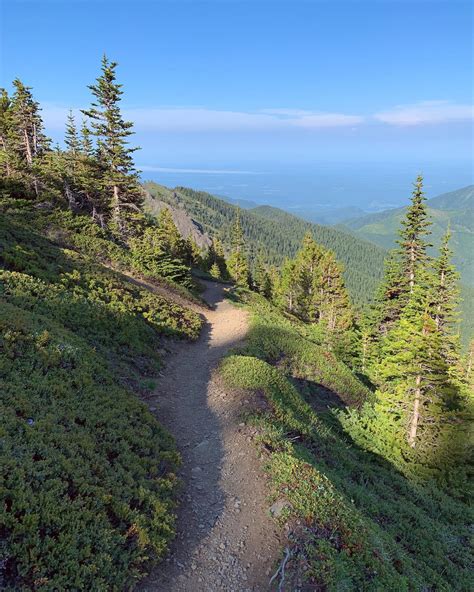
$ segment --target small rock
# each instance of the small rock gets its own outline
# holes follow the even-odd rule
[[[292,506],[287,500],[281,499],[275,502],[270,508],[270,512],[272,516],[278,518],[282,513],[284,509],[293,507]]]

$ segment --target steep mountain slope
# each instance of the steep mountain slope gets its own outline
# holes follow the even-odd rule
[[[431,241],[437,248],[440,242],[440,238],[450,224],[452,232],[452,246],[454,253],[454,262],[460,272],[463,283],[474,287],[474,184],[433,198],[427,201],[430,216],[433,222]],[[405,212],[405,208],[398,208],[353,219],[344,223],[355,235],[388,249],[393,248],[397,237],[397,232]],[[434,247],[431,252],[436,252]]]
[[[33,201],[0,199],[0,384],[2,509],[0,513],[0,590],[123,590],[131,587],[150,560],[162,557],[173,534],[176,476],[179,459],[173,440],[138,396],[149,397],[161,364],[159,352],[165,335],[192,341],[198,337],[202,323],[198,313],[132,282],[123,274],[111,270],[112,264],[128,272],[121,247],[87,217],[36,207]]]
[[[157,216],[164,207],[168,207],[171,212],[174,221],[181,235],[185,238],[191,237],[200,248],[208,248],[212,241],[201,225],[190,217],[181,203],[174,206],[168,202],[159,199],[155,199],[150,195],[148,195],[145,203],[146,211],[153,216]]]
[[[241,210],[242,227],[250,250],[254,255],[261,250],[270,264],[280,264],[286,256],[294,256],[306,232],[312,232],[316,240],[324,246],[334,251],[337,257],[345,265],[345,280],[355,302],[362,304],[371,299],[380,280],[383,266],[384,250],[365,241],[333,228],[310,223],[275,208],[264,206],[248,210]],[[147,207],[151,212],[154,201],[163,201],[176,208],[184,208],[192,218],[207,232],[212,235],[220,235],[227,247],[230,243],[230,229],[237,212],[237,207],[207,193],[181,187],[171,190],[154,183],[145,183],[148,194]]]

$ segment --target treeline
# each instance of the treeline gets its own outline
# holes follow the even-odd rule
[[[127,254],[128,262],[143,274],[160,276],[192,288],[191,267],[202,264],[202,256],[194,242],[181,237],[169,211],[163,211],[156,220],[143,212],[144,190],[140,183],[132,155],[138,148],[129,146],[129,138],[133,134],[132,123],[124,120],[119,107],[123,90],[116,78],[117,63],[110,61],[104,56],[99,77],[90,87],[92,95],[91,107],[81,110],[83,118],[79,126],[70,111],[65,127],[64,148],[52,147],[52,141],[45,135],[40,106],[33,96],[31,89],[17,79],[13,81],[13,91],[10,95],[5,88],[1,90],[0,111],[0,194],[3,200],[13,199],[30,200],[43,209],[54,208],[70,210],[74,215],[91,217],[102,230],[104,239],[115,241]],[[98,234],[93,230],[91,240]]]

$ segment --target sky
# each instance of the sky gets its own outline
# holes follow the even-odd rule
[[[143,148],[135,156],[143,175],[169,185],[187,185],[225,195],[294,208],[315,207],[319,204],[358,205],[366,209],[397,205],[407,200],[415,174],[424,172],[428,193],[433,195],[473,183],[472,2],[455,0],[285,1],[110,0],[0,0],[0,84],[9,88],[15,76],[32,87],[37,100],[42,104],[47,133],[61,142],[67,110],[88,107],[91,99],[88,87],[98,75],[102,54],[118,62],[118,79],[124,84],[123,111],[135,124],[135,143]]]

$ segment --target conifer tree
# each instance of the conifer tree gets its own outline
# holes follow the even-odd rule
[[[164,251],[173,257],[179,259],[185,259],[186,255],[186,244],[181,235],[173,219],[172,213],[169,208],[165,207],[160,212],[157,219],[158,225],[156,231],[156,235]]]
[[[247,287],[249,286],[249,266],[247,257],[245,251],[245,245],[240,216],[240,211],[238,210],[232,229],[231,236],[231,253],[227,261],[227,265],[230,275],[237,285]]]
[[[89,86],[95,99],[90,109],[82,112],[91,119],[93,132],[97,139],[98,155],[103,164],[104,170],[102,181],[102,189],[106,193],[110,207],[112,222],[120,229],[124,228],[127,210],[139,211],[142,205],[143,197],[139,186],[137,173],[135,169],[132,154],[138,148],[132,148],[128,146],[127,138],[133,134],[131,130],[133,123],[123,120],[119,104],[123,93],[121,84],[116,83],[116,62],[110,62],[105,55],[102,60],[101,74],[97,79],[95,84]]]
[[[428,219],[428,214],[426,204],[426,198],[423,191],[423,178],[420,174],[417,178],[412,196],[411,204],[408,208],[405,217],[401,223],[400,237],[399,243],[403,264],[402,271],[408,283],[409,292],[412,293],[414,289],[417,272],[423,268],[427,261],[427,255],[426,251],[429,244],[424,240],[424,236],[430,235],[429,227],[431,223]]]
[[[302,241],[302,245],[295,258],[294,263],[295,265],[294,270],[297,280],[296,306],[298,315],[305,321],[312,320],[313,312],[315,282],[315,278],[319,271],[319,267],[322,256],[322,249],[314,240],[311,233],[307,233]]]
[[[253,283],[255,291],[263,295],[265,298],[270,299],[272,294],[272,285],[270,276],[268,271],[263,260],[261,252],[257,257],[255,264],[253,275]]]
[[[64,153],[65,167],[63,178],[64,191],[69,205],[70,209],[75,210],[79,207],[80,184],[81,180],[79,177],[80,157],[80,141],[74,117],[71,110],[67,117],[65,139],[66,152]]]
[[[458,282],[460,277],[455,267],[451,262],[452,256],[452,251],[449,245],[451,234],[449,226],[442,240],[439,257],[433,262],[434,279],[432,289],[432,305],[434,318],[437,329],[443,333],[451,333],[454,325],[457,319],[457,308],[459,300],[459,293]]]
[[[376,418],[373,427],[387,451],[398,449],[403,458],[411,458],[404,450],[405,446],[416,450],[415,460],[421,464],[444,465],[455,457],[460,443],[455,446],[456,428],[459,423],[459,387],[452,378],[449,366],[443,354],[443,335],[437,330],[435,321],[429,313],[428,297],[422,288],[415,284],[407,305],[396,325],[384,340],[382,346],[383,359],[379,368],[380,387],[377,393]],[[448,445],[449,439],[454,439],[450,450]]]
[[[6,89],[1,88],[0,91],[0,162],[1,178],[12,177],[12,161],[11,141],[12,127],[10,106],[11,102]]]
[[[325,251],[322,255],[319,262],[319,268],[313,279],[313,293],[311,301],[311,306],[310,317],[312,321],[316,321],[324,324],[330,332],[347,330],[352,325],[353,317],[349,296],[345,286],[342,274],[343,272],[342,266],[336,261],[334,254],[330,251]]]
[[[13,160],[17,175],[21,177],[25,184],[33,189],[36,196],[40,195],[40,159],[49,148],[50,142],[43,132],[43,123],[41,118],[39,105],[34,99],[30,87],[25,86],[19,79],[14,79],[13,84],[15,89],[8,107],[9,141],[9,150],[12,157],[10,161],[10,166]]]
[[[299,284],[295,272],[295,262],[291,259],[285,259],[274,290],[274,300],[277,305],[293,314],[295,313],[297,296],[299,291]]]
[[[217,265],[219,269],[221,279],[226,280],[230,279],[229,273],[226,262],[224,247],[222,242],[217,236],[213,240],[212,244],[214,251],[214,261]]]
[[[400,230],[399,248],[391,253],[385,264],[385,273],[383,283],[377,294],[376,303],[377,308],[375,333],[382,336],[388,332],[400,316],[409,299],[409,295],[414,289],[416,282],[420,283],[426,279],[426,269],[428,262],[427,249],[430,245],[423,238],[430,234],[429,227],[431,223],[428,218],[428,214],[423,191],[423,179],[420,174],[415,182],[410,205],[408,208]]]

